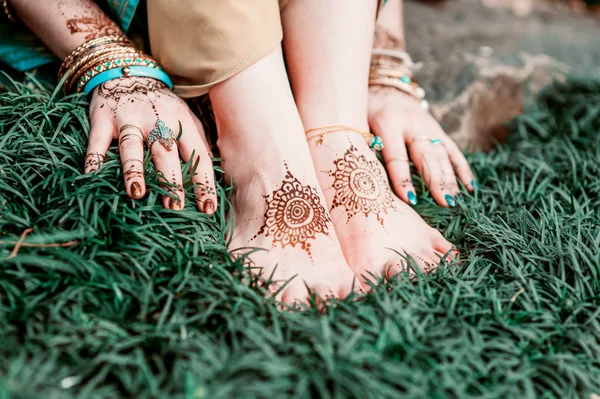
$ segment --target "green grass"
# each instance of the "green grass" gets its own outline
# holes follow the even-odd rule
[[[539,100],[512,123],[514,133],[508,142],[489,154],[476,153],[470,157],[481,187],[476,196],[466,196],[456,212],[436,207],[426,194],[420,194],[419,212],[458,245],[466,259],[461,266],[418,278],[415,282],[399,281],[380,285],[372,294],[339,303],[323,315],[315,311],[283,312],[250,281],[241,282],[242,263],[229,260],[224,240],[227,227],[223,212],[210,219],[193,209],[193,200],[182,213],[161,209],[156,173],[148,173],[149,196],[141,201],[130,200],[125,194],[115,148],[98,174],[82,175],[83,156],[89,127],[82,97],[61,97],[20,85],[0,95],[0,398],[111,397],[119,396],[208,398],[257,397],[391,398],[398,397],[559,398],[582,397],[600,390],[600,135],[600,81],[573,80],[544,90]],[[33,226],[19,251],[10,257],[22,232]],[[66,243],[65,247],[29,246]]]

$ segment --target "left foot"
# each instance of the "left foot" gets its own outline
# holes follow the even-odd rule
[[[318,146],[318,138],[309,139],[309,145],[321,187],[324,193],[338,237],[349,265],[364,284],[368,279],[383,275],[389,277],[403,270],[407,253],[424,271],[429,271],[437,265],[444,254],[452,250],[452,245],[436,230],[428,225],[410,206],[399,199],[392,191],[384,167],[359,133],[343,131],[328,134],[324,138],[322,144]]]

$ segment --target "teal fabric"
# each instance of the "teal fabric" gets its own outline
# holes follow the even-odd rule
[[[0,61],[18,71],[27,71],[58,60],[54,56],[33,34],[20,24],[16,24],[4,19],[0,25]],[[140,0],[97,0],[108,6],[113,13],[112,17],[121,27],[126,33],[130,26]]]

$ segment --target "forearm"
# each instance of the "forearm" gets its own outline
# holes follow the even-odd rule
[[[108,35],[122,34],[119,27],[101,10],[93,0],[62,0],[61,2],[44,0],[11,0],[10,3],[14,12],[18,17],[33,33],[37,35],[56,56],[63,59],[82,43],[93,38]]]
[[[379,48],[391,49],[405,51],[404,27],[403,14],[403,0],[389,0],[380,12],[376,27],[375,38],[373,48]]]

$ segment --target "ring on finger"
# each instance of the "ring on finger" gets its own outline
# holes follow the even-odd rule
[[[416,141],[425,140],[430,141],[430,138],[428,136],[424,135],[420,135],[415,138],[412,139],[409,144],[410,145],[414,144]]]
[[[390,158],[387,162],[388,164],[394,161],[403,162],[407,163],[410,162],[409,158],[407,157],[392,157],[394,158]]]
[[[147,138],[147,143],[149,150],[157,140],[167,151],[171,151],[173,145],[175,141],[175,138],[173,130],[166,126],[164,122],[160,119],[157,119],[156,123],[156,127],[151,130]]]
[[[139,169],[133,168],[131,168],[124,172],[124,175],[137,174],[144,174],[144,171]]]
[[[431,144],[436,145],[440,145],[444,143],[439,139],[432,139],[431,142]]]
[[[121,135],[125,129],[133,129],[138,131],[143,138],[143,133],[142,129],[138,126],[130,124],[124,124],[119,130],[119,135]]]
[[[143,165],[143,161],[139,159],[135,158],[130,158],[125,160],[120,163],[124,166],[127,162],[138,162],[142,165]]]
[[[144,143],[143,138],[143,136],[139,136],[138,134],[134,133],[126,133],[119,137],[119,146],[121,146],[126,141],[134,139],[139,141],[142,145],[142,147]]]

